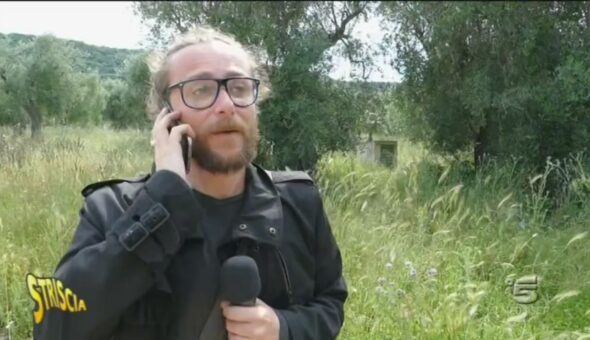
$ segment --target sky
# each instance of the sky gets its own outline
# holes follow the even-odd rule
[[[149,29],[142,25],[139,17],[135,16],[133,12],[131,2],[116,2],[0,2],[0,33],[17,33],[37,35],[50,34],[60,38],[82,41],[88,44],[118,48],[144,48],[143,43],[147,41]],[[365,23],[360,21],[354,34],[367,41],[377,42],[383,34],[376,21]],[[399,75],[387,65],[381,63],[380,68],[381,72],[374,72],[368,80],[374,81],[399,81]],[[344,59],[338,58],[336,67],[331,76],[338,79],[349,79],[350,66]]]

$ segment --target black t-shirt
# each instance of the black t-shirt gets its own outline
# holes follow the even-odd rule
[[[232,197],[221,199],[217,199],[197,191],[193,189],[196,198],[205,210],[205,213],[203,219],[200,224],[211,249],[217,249],[226,233],[230,232],[231,224],[241,207],[244,195],[243,193],[237,195]]]

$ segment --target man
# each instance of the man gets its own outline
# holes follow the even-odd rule
[[[91,184],[82,191],[85,200],[71,247],[59,263],[54,276],[54,285],[71,293],[62,300],[64,308],[48,309],[34,329],[35,339],[212,339],[226,336],[231,339],[333,339],[339,334],[344,318],[343,306],[347,297],[340,253],[332,233],[318,192],[309,176],[302,172],[269,172],[253,163],[259,138],[256,102],[259,94],[266,95],[267,90],[259,80],[261,73],[251,53],[229,36],[208,28],[201,28],[186,35],[172,47],[153,71],[153,83],[149,106],[157,114],[153,127],[154,167],[151,174],[137,180],[114,180]],[[237,254],[245,254],[253,258],[258,266],[262,289],[254,306],[247,307],[230,305],[218,297],[219,271],[224,261]],[[192,155],[189,172],[186,172],[180,144],[183,135],[192,138]]]

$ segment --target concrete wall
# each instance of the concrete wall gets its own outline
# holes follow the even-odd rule
[[[391,164],[390,164],[392,168],[395,168],[397,161],[397,142],[388,140],[389,141],[377,141],[367,142],[362,144],[357,147],[357,155],[361,160],[373,163],[383,163],[386,159],[390,159]],[[393,148],[394,149],[387,153],[382,151],[383,147],[389,149]]]

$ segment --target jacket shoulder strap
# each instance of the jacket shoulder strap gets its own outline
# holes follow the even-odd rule
[[[93,192],[103,187],[121,183],[123,182],[127,182],[131,183],[144,181],[152,175],[148,174],[132,179],[110,179],[96,182],[86,185],[81,191],[81,193],[85,198]]]
[[[296,182],[307,182],[311,184],[315,184],[313,180],[307,172],[301,171],[271,171],[265,170],[269,177],[272,179],[273,183]]]

